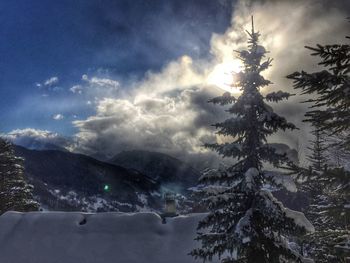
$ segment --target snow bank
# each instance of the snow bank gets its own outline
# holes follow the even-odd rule
[[[57,212],[41,213],[37,212],[27,213],[8,212],[0,217],[0,263],[7,263],[91,263],[106,263],[110,262],[131,263],[188,263],[201,262],[188,255],[192,248],[198,247],[199,243],[193,240],[196,235],[196,227],[198,223],[205,215],[200,213],[187,216],[181,216],[174,218],[168,218],[166,224],[162,224],[162,220],[156,213],[136,213],[132,214],[122,213],[108,213],[90,214]]]

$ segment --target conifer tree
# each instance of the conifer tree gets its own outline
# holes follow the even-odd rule
[[[313,244],[313,253],[317,262],[341,262],[340,254],[335,249],[338,239],[350,234],[347,229],[348,225],[349,211],[348,207],[349,199],[349,173],[341,167],[342,164],[341,155],[350,149],[350,137],[348,136],[338,139],[344,134],[350,134],[350,44],[318,45],[315,47],[305,47],[312,51],[311,55],[319,57],[320,60],[319,65],[325,68],[321,71],[310,73],[304,71],[296,72],[286,77],[293,80],[294,88],[301,90],[302,94],[312,95],[312,98],[305,101],[311,104],[310,109],[305,115],[306,119],[304,121],[309,122],[316,127],[316,132],[327,133],[327,138],[326,145],[328,154],[327,163],[336,168],[332,168],[318,173],[309,173],[309,180],[304,183],[309,189],[311,205],[307,212],[308,217],[310,218],[316,229],[316,233],[310,238]],[[317,154],[313,156],[315,170],[320,158]]]
[[[0,214],[1,214],[7,211],[19,211],[23,212],[30,211],[34,211],[38,210],[39,205],[33,198],[32,191],[33,187],[26,182],[24,178],[24,174],[23,159],[15,156],[14,150],[12,145],[7,141],[0,138]]]
[[[343,257],[336,247],[337,244],[350,237],[350,233],[349,229],[350,223],[350,186],[349,181],[350,173],[342,168],[331,168],[315,175],[314,171],[309,180],[303,183],[303,188],[307,190],[310,200],[310,207],[304,212],[315,227],[315,233],[306,237],[305,241],[308,243],[308,252],[317,263],[335,263],[342,262]]]
[[[318,263],[335,263],[342,262],[343,257],[336,245],[343,242],[350,233],[348,229],[350,218],[350,206],[348,206],[350,198],[350,185],[349,183],[350,173],[342,168],[339,168],[339,160],[333,156],[335,151],[339,156],[343,150],[340,144],[336,143],[338,135],[328,136],[326,141],[323,138],[324,132],[317,129],[314,130],[315,138],[312,149],[313,153],[309,159],[312,164],[311,169],[301,169],[304,180],[298,188],[307,193],[309,201],[309,205],[305,211],[305,214],[315,227],[315,233],[306,236],[304,240],[304,245],[309,255]],[[327,158],[323,155],[326,151]]]
[[[302,262],[304,258],[289,245],[288,240],[291,235],[304,233],[306,230],[313,231],[313,227],[303,214],[286,208],[267,190],[263,186],[268,183],[273,186],[281,185],[282,181],[277,175],[264,172],[263,163],[269,163],[276,167],[283,167],[290,162],[286,155],[277,153],[275,149],[267,143],[267,138],[279,130],[295,129],[296,127],[274,112],[272,107],[264,102],[278,102],[288,98],[290,94],[282,91],[270,93],[264,97],[260,92],[261,88],[272,83],[260,74],[271,65],[271,59],[264,59],[267,52],[263,46],[259,45],[259,33],[254,31],[253,20],[251,33],[247,31],[249,37],[247,50],[238,51],[238,57],[242,62],[244,70],[234,76],[235,81],[232,86],[240,87],[242,93],[237,99],[228,92],[219,97],[213,98],[209,102],[229,107],[227,111],[233,116],[220,123],[214,125],[218,130],[217,134],[231,138],[231,142],[207,144],[207,147],[216,151],[224,157],[228,157],[237,160],[234,165],[216,170],[209,170],[202,175],[199,182],[205,185],[203,202],[210,211],[209,215],[199,223],[197,240],[201,242],[201,247],[192,251],[191,256],[211,261],[214,257],[220,257],[222,263],[238,262],[257,263],[292,262]]]
[[[337,133],[350,130],[350,46],[349,44],[344,44],[322,45],[319,44],[315,47],[305,47],[313,52],[311,56],[318,56],[320,59],[319,65],[326,68],[321,71],[310,73],[304,71],[291,73],[287,78],[292,79],[294,84],[294,88],[302,90],[302,94],[309,94],[315,96],[305,102],[311,103],[310,110],[306,114],[306,121],[319,126],[320,130],[324,130],[334,134]],[[349,147],[350,139],[349,137],[346,143]]]
[[[322,173],[326,168],[327,170],[327,162],[325,154],[326,150],[326,143],[324,137],[324,133],[316,126],[312,132],[313,136],[314,134],[314,139],[311,143],[311,147],[307,147],[311,152],[312,153],[308,156],[308,160],[311,162],[311,166],[314,171],[318,173]]]

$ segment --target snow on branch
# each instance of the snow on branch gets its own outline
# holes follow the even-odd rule
[[[291,93],[280,91],[276,91],[278,92],[273,92],[266,95],[265,97],[266,101],[273,102],[278,102],[284,100],[282,99],[286,99],[286,100],[291,96],[296,95],[294,94],[289,94]]]
[[[282,117],[277,114],[273,112],[263,112],[259,118],[259,121],[265,123],[265,126],[275,132],[279,129],[283,130],[284,131],[287,129],[293,130],[298,128],[292,123],[288,122],[287,121],[284,117]]]
[[[259,70],[260,72],[265,70],[269,67],[270,67],[273,60],[274,59],[268,58],[267,61],[263,62],[260,66]]]
[[[222,164],[221,163],[218,169],[206,169],[202,174],[199,179],[200,184],[205,184],[211,182],[231,182],[231,187],[239,183],[242,180],[239,178],[239,174],[235,171],[231,171],[226,165]],[[202,185],[200,190],[201,192],[204,188]]]
[[[254,187],[256,178],[259,175],[259,171],[257,169],[252,167],[253,168],[249,168],[245,173],[245,178],[246,186],[248,189],[252,189]]]
[[[308,221],[304,214],[304,213],[292,210],[288,208],[284,208],[284,210],[286,217],[293,219],[295,224],[301,227],[305,228],[306,231],[310,233],[314,233],[315,232],[315,228],[314,227],[309,220]]]
[[[224,105],[231,104],[235,102],[236,100],[237,99],[228,92],[225,92],[222,96],[216,97],[207,101],[210,103]]]
[[[270,180],[275,186],[280,187],[284,187],[287,191],[292,192],[297,192],[297,188],[295,183],[293,179],[290,175],[285,175],[277,172],[273,172],[272,171],[268,172],[265,172],[265,175],[266,179]]]
[[[246,211],[244,216],[240,218],[235,228],[235,233],[239,235],[242,239],[243,242],[246,243],[243,241],[249,242],[247,232],[249,233],[252,229],[251,228],[251,218],[253,215],[253,211],[251,208]]]
[[[303,229],[305,229],[306,232],[313,233],[315,232],[315,229],[311,222],[308,220],[302,212],[295,211],[288,208],[284,207],[284,205],[273,196],[271,192],[262,190],[261,192],[260,190],[260,196],[264,198],[266,203],[266,204],[271,203],[273,203],[278,206],[279,209],[284,212],[285,216],[288,218],[292,219],[295,224],[296,225]]]
[[[216,144],[218,143],[212,144],[205,144],[205,147],[212,149],[214,149],[220,154],[224,157],[234,157],[238,158],[243,155],[242,151],[241,146],[239,143],[232,142],[234,143]]]

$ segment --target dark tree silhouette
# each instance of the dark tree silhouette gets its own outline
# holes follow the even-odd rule
[[[202,244],[201,248],[193,250],[191,253],[194,257],[209,260],[216,256],[220,257],[224,263],[235,262],[263,263],[282,262],[301,262],[304,258],[288,245],[288,238],[292,235],[302,233],[306,230],[312,231],[313,227],[306,219],[302,213],[293,211],[286,208],[267,190],[262,187],[267,183],[273,186],[282,185],[281,175],[268,173],[263,170],[263,163],[267,162],[280,169],[290,162],[285,154],[279,154],[267,142],[267,138],[279,130],[295,129],[296,127],[274,112],[272,107],[264,102],[278,102],[288,98],[290,94],[282,91],[270,93],[264,97],[259,89],[272,83],[260,74],[271,65],[271,59],[263,60],[267,52],[263,46],[259,45],[259,33],[254,31],[254,27],[252,22],[252,29],[249,33],[248,49],[237,52],[244,68],[242,72],[235,74],[233,86],[241,88],[242,93],[237,99],[227,92],[219,97],[213,98],[209,102],[225,106],[230,106],[227,111],[232,114],[232,117],[220,123],[214,125],[218,130],[217,134],[231,138],[232,142],[222,144],[216,143],[205,146],[216,151],[223,156],[233,158],[237,161],[233,166],[216,170],[209,170],[200,178],[200,183],[205,184],[203,202],[210,210],[209,215],[199,223],[198,229],[201,230],[197,238]]]

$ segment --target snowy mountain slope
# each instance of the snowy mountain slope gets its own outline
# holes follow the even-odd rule
[[[159,191],[159,185],[146,176],[136,171],[132,171],[119,166],[106,163],[99,161],[87,156],[68,152],[54,151],[43,151],[29,150],[23,147],[17,146],[16,153],[25,159],[25,165],[26,173],[34,187],[34,193],[38,198],[43,207],[50,210],[81,211],[136,211],[140,208],[155,209],[160,209],[163,203]]]
[[[157,181],[160,184],[177,192],[183,192],[188,188],[196,185],[201,173],[189,165],[177,159],[162,153],[137,150],[133,151],[123,151],[112,158],[109,162],[118,165],[131,169],[135,169]]]
[[[162,211],[164,202],[162,192],[170,189],[182,193],[186,196],[180,196],[182,201],[179,207],[180,212],[191,211],[190,206],[186,199],[189,195],[183,190],[196,186],[199,172],[181,161],[164,154],[149,152],[137,151],[123,152],[117,155],[114,160],[122,166],[106,163],[84,155],[52,150],[46,151],[29,150],[20,146],[16,146],[16,153],[25,159],[26,174],[34,186],[34,193],[45,210],[98,212],[117,211],[129,212],[142,211]],[[278,198],[289,207],[300,211],[305,203],[305,197],[299,193],[287,194],[283,192],[277,194]],[[103,190],[106,185],[109,187],[108,191]],[[139,173],[136,169],[141,169]]]
[[[203,218],[204,214],[195,214],[167,219],[166,224],[162,224],[162,219],[155,213],[138,213],[134,214],[116,213],[85,214],[81,213],[22,213],[8,212],[0,217],[0,262],[5,263],[63,263],[106,263],[110,262],[131,263],[188,263],[203,262],[199,260],[195,261],[188,253],[195,247],[199,245],[194,239],[198,221]],[[213,259],[213,263],[219,262]],[[21,249],[19,254],[17,248]]]

